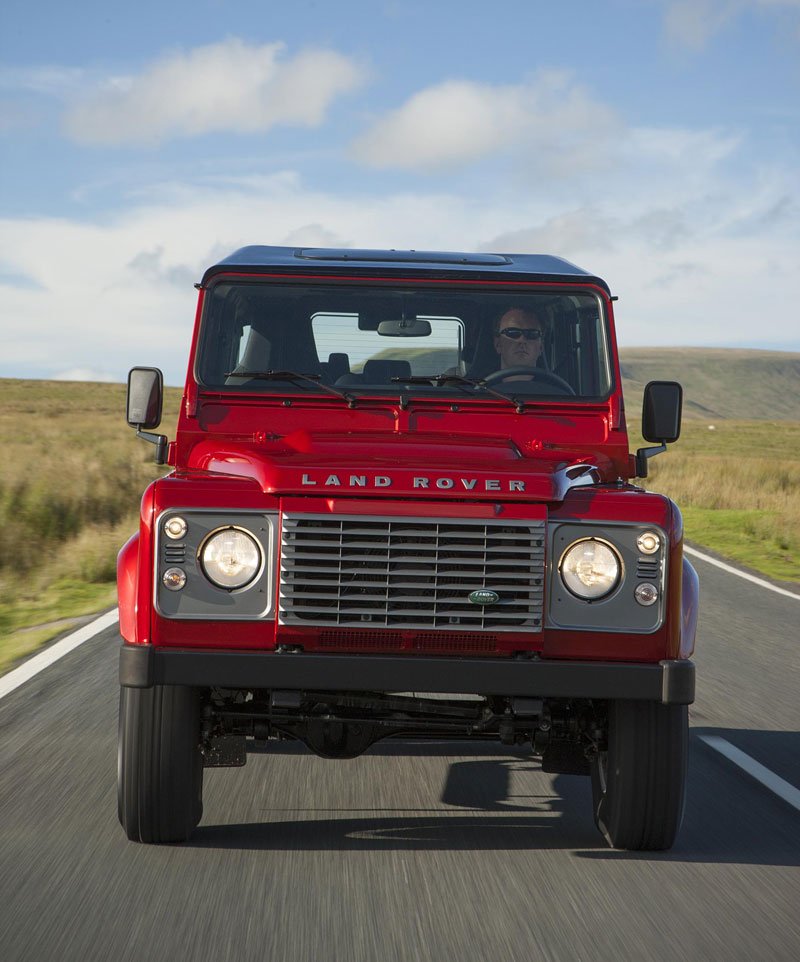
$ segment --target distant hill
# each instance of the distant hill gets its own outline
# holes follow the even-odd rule
[[[716,348],[624,348],[619,352],[629,424],[638,424],[643,387],[649,380],[679,380],[684,388],[684,416],[695,419],[789,421],[800,421],[800,353]],[[114,424],[124,425],[124,386],[115,384],[35,381],[0,378],[0,411],[4,417],[10,417],[14,408],[10,403],[13,397],[30,405],[30,413],[48,405],[63,414],[64,403],[83,412],[89,402],[114,408]],[[425,360],[425,372],[435,373],[454,364],[450,351],[434,351]],[[167,388],[167,398],[170,411],[179,405],[180,389]],[[170,425],[174,423],[174,414],[163,421]],[[381,356],[390,357],[393,352],[388,350]]]
[[[684,417],[700,419],[767,420],[800,420],[800,353],[717,348],[688,348],[627,348],[620,351],[623,387],[630,424],[638,421],[644,385],[651,380],[678,380],[684,387]],[[432,373],[451,366],[455,362],[447,351],[430,351],[424,361],[418,360],[419,373]],[[377,356],[388,358],[410,353],[391,348]],[[426,354],[424,349],[411,349],[413,353]]]
[[[628,348],[620,350],[620,362],[628,417],[632,421],[638,418],[644,385],[651,380],[679,380],[684,387],[684,416],[690,418],[773,420],[800,420],[800,353],[716,348]]]

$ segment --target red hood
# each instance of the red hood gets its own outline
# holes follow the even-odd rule
[[[263,442],[201,441],[193,447],[187,468],[253,479],[266,494],[358,495],[402,497],[408,495],[463,499],[468,498],[561,502],[570,488],[599,481],[595,460],[560,450],[522,450],[510,439],[484,437],[403,435],[392,433],[311,433],[302,431],[279,439],[264,438]]]

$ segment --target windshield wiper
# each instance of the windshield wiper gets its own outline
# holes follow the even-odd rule
[[[457,374],[440,374],[432,376],[415,375],[396,377],[392,377],[390,381],[411,384],[445,384],[449,382],[481,389],[487,393],[502,400],[513,404],[518,414],[525,411],[524,404],[519,398],[503,394],[488,386],[484,381],[471,379]]]
[[[254,379],[291,381],[296,380],[306,381],[323,390],[346,401],[349,408],[355,407],[356,396],[338,390],[321,382],[321,374],[310,375],[286,370],[268,370],[266,371],[235,371],[226,373],[224,377],[238,377]]]

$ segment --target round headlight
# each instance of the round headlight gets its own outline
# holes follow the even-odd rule
[[[258,574],[262,561],[262,556],[259,544],[250,534],[240,528],[228,527],[212,533],[205,542],[200,553],[200,561],[206,577],[216,586],[227,589],[242,588],[251,582]]]
[[[563,554],[559,568],[562,580],[567,589],[578,597],[588,600],[600,599],[610,593],[616,586],[619,580],[621,568],[618,557],[614,550],[606,543],[595,539],[586,539],[574,543]]]

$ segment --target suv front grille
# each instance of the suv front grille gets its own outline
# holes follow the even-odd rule
[[[540,631],[542,625],[545,525],[543,521],[488,522],[466,519],[380,518],[376,517],[284,514],[282,521],[280,596],[280,622],[287,625],[374,628],[514,631]],[[478,589],[489,589],[500,595],[498,603],[482,606],[469,602],[469,594]]]

